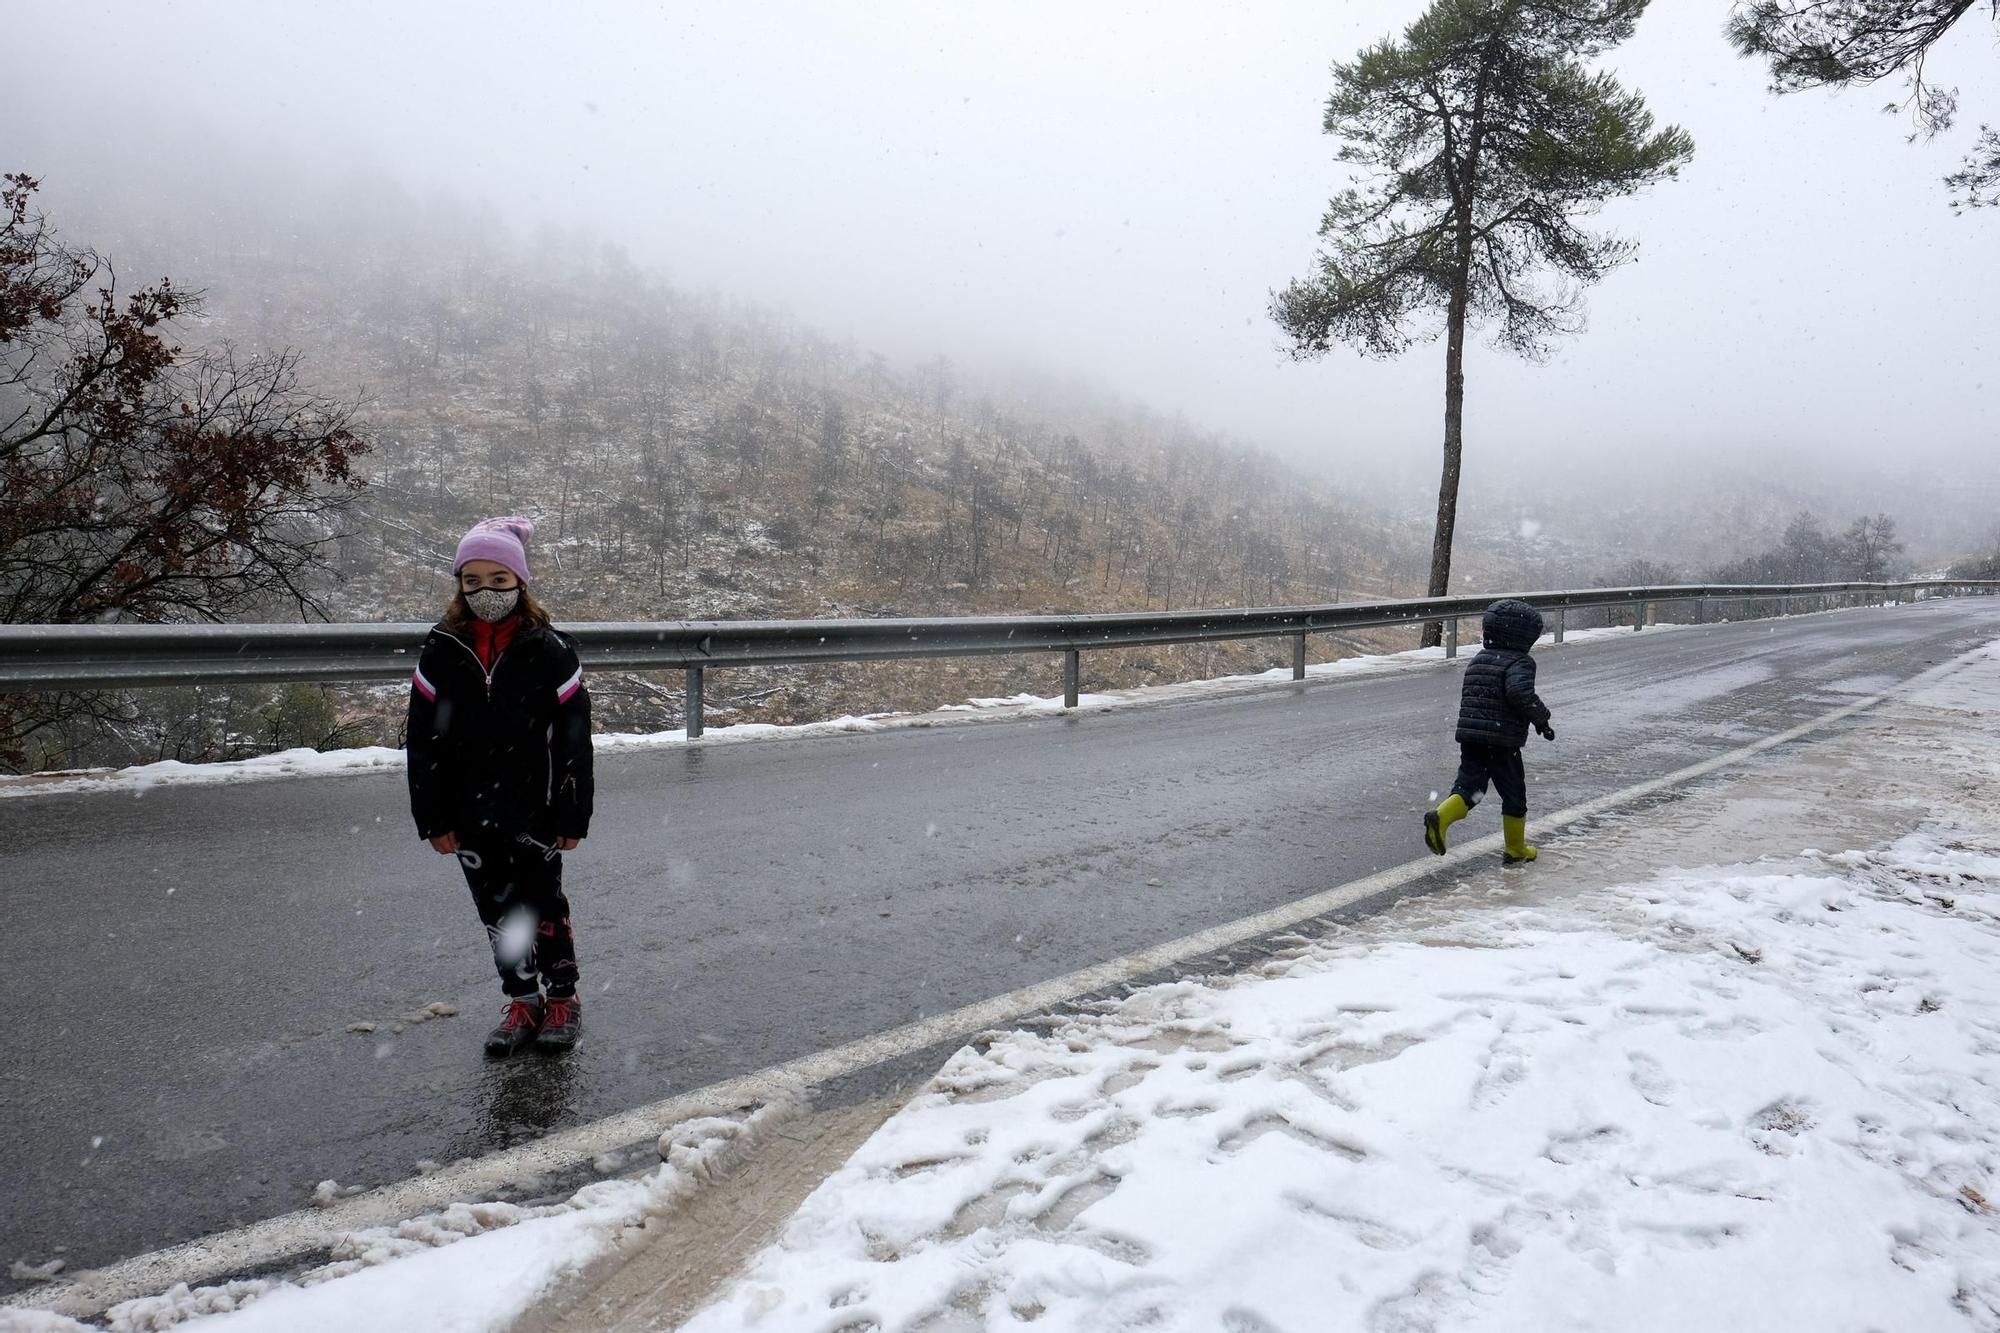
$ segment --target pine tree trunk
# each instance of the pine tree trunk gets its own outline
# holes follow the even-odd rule
[[[1462,428],[1464,389],[1463,357],[1469,282],[1462,267],[1460,280],[1454,287],[1448,310],[1443,460],[1427,596],[1440,597],[1448,594],[1462,455]],[[1442,641],[1443,624],[1435,622],[1425,625],[1422,641],[1424,647],[1438,646]]]

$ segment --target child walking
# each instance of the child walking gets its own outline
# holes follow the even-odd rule
[[[573,1047],[581,1030],[577,964],[568,903],[561,886],[561,852],[575,848],[588,833],[593,797],[589,702],[577,653],[530,592],[526,547],[534,523],[508,516],[479,522],[460,540],[453,565],[457,586],[442,620],[429,632],[413,676],[407,729],[408,773],[412,809],[419,834],[440,854],[457,855],[488,936],[507,1002],[501,1023],[486,1038],[486,1054],[507,1057],[532,1042],[549,1051]]]
[[[1464,670],[1456,736],[1461,748],[1461,761],[1452,791],[1437,808],[1425,814],[1425,842],[1433,854],[1445,855],[1447,831],[1477,804],[1490,782],[1501,798],[1505,865],[1534,861],[1539,853],[1525,839],[1527,804],[1522,752],[1530,724],[1547,740],[1555,739],[1549,711],[1536,692],[1536,664],[1530,652],[1544,629],[1541,615],[1529,603],[1505,598],[1490,605],[1482,617],[1483,647]]]

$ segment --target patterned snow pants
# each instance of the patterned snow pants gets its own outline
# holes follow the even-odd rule
[[[552,847],[523,838],[511,840],[498,833],[461,842],[458,856],[481,919],[486,928],[504,991],[511,997],[532,996],[544,984],[550,996],[574,995],[579,977],[570,919],[570,907],[561,884],[561,855]]]

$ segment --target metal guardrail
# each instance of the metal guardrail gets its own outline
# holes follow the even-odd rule
[[[1063,653],[1065,702],[1076,706],[1080,653],[1098,649],[1290,636],[1294,679],[1304,679],[1307,637],[1318,632],[1443,622],[1448,657],[1457,653],[1459,620],[1477,617],[1498,596],[1514,596],[1554,615],[1554,639],[1562,642],[1569,610],[1632,608],[1634,629],[1644,628],[1649,608],[1661,603],[1695,602],[1697,623],[1720,601],[1776,602],[1787,608],[1911,600],[1923,595],[1994,594],[2000,582],[1924,581],[1785,585],[1680,585],[1410,599],[1317,606],[1013,617],[774,621],[589,622],[564,625],[589,670],[684,670],[687,674],[687,727],[690,737],[701,735],[703,672],[713,668],[1039,652]],[[314,625],[0,625],[0,692],[221,683],[392,679],[410,673],[429,625],[410,623]]]

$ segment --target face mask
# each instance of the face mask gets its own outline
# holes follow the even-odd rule
[[[503,619],[514,611],[519,599],[519,588],[503,589],[482,589],[465,594],[465,599],[472,612],[483,621],[491,623]]]

